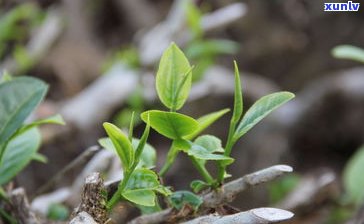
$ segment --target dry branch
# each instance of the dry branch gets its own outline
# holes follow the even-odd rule
[[[18,188],[10,192],[9,196],[9,200],[11,204],[12,210],[12,212],[19,224],[40,224],[40,222],[37,218],[35,214],[31,211],[27,197],[24,189],[22,188]]]
[[[47,191],[51,188],[61,179],[69,172],[71,171],[81,164],[83,164],[96,154],[96,153],[100,151],[100,147],[95,145],[96,146],[92,146],[87,149],[75,159],[60,171],[52,178],[46,183],[42,186],[39,189],[36,194],[38,195],[43,193]]]
[[[249,187],[270,181],[288,172],[292,172],[293,171],[292,167],[285,165],[277,165],[246,175],[243,177],[230,182],[223,185],[221,189],[217,191],[213,191],[202,196],[203,202],[201,210],[208,208],[215,208],[222,205],[222,204],[231,202],[235,197],[235,196],[243,191]],[[140,216],[129,222],[131,224],[154,224],[164,222],[172,219],[172,217],[176,215],[176,211],[170,208],[160,212],[148,215],[144,215]]]
[[[86,212],[98,223],[104,223],[108,220],[108,216],[106,208],[106,198],[104,184],[102,179],[99,173],[93,173],[86,178],[85,183],[82,194],[81,203],[75,211],[75,216],[82,212]]]
[[[287,220],[293,217],[295,215],[288,211],[280,209],[272,208],[259,208],[253,209],[248,211],[242,212],[236,214],[223,216],[211,214],[212,215],[203,216],[190,221],[183,223],[186,224],[201,224],[205,223],[214,224],[228,224],[226,223],[233,224],[262,224],[275,223]]]

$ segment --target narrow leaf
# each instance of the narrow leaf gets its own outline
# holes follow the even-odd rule
[[[133,136],[134,123],[134,119],[135,111],[133,111],[131,115],[129,127],[129,131],[128,138],[131,143]]]
[[[114,146],[119,157],[122,163],[124,170],[125,171],[129,169],[133,163],[134,159],[134,151],[130,142],[125,134],[118,128],[114,125],[110,123],[105,122],[103,125]]]
[[[52,116],[44,119],[38,120],[28,124],[26,124],[22,127],[21,128],[17,133],[18,134],[28,130],[34,127],[45,124],[52,124],[65,125],[65,123],[61,115],[57,114],[57,115]]]
[[[46,163],[48,162],[48,158],[44,155],[39,153],[35,153],[32,157],[33,160],[41,163]]]
[[[149,122],[148,122],[145,129],[143,134],[135,151],[135,163],[140,163],[139,162],[140,160],[140,156],[142,155],[143,150],[145,147],[149,134],[150,130],[150,126]],[[134,164],[136,165],[138,164]],[[148,119],[149,121],[149,118]]]
[[[276,109],[293,98],[294,98],[294,94],[289,92],[278,92],[263,97],[256,101],[246,113],[235,131],[233,139],[236,141],[245,134],[260,121],[269,114]]]
[[[235,82],[234,101],[234,108],[232,117],[232,121],[233,123],[237,123],[240,119],[242,115],[243,111],[243,106],[242,89],[241,85],[240,76],[238,68],[236,61],[234,61],[235,77]]]
[[[217,111],[203,116],[197,119],[198,125],[198,126],[194,131],[193,133],[186,136],[185,135],[185,139],[193,139],[208,127],[225,114],[231,110],[229,109],[222,109],[224,110]]]
[[[354,60],[359,62],[364,63],[364,49],[357,47],[349,45],[341,45],[336,47],[332,50],[332,54],[335,58],[346,59]]]
[[[178,139],[190,134],[194,132],[198,127],[198,122],[189,116],[174,112],[169,112],[154,110],[150,110],[141,114],[142,121],[150,123],[150,126],[159,133],[171,139]],[[149,122],[147,120],[149,114]]]
[[[183,53],[176,44],[172,43],[164,52],[160,62],[156,78],[156,87],[158,95],[162,103],[167,107],[172,110],[177,110],[181,108],[185,102],[188,97],[191,86],[192,77],[191,73],[187,73],[188,75],[185,80],[183,86],[182,84],[179,92],[178,87],[183,80],[185,75],[191,68],[191,67],[187,59]]]

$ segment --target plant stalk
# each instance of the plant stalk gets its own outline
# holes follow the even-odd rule
[[[212,184],[214,183],[214,179],[213,178],[207,170],[205,166],[199,163],[198,162],[194,157],[190,156],[189,156],[193,164],[198,171],[203,177],[208,184]]]

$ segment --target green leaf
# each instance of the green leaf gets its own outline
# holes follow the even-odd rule
[[[191,77],[192,79],[191,67],[187,59],[183,53],[176,44],[172,43],[165,51],[160,61],[159,67],[156,78],[156,87],[158,95],[162,103],[173,111],[180,109],[183,105],[188,97],[191,86]]]
[[[203,181],[199,180],[193,180],[190,185],[190,186],[193,190],[194,193],[198,193],[202,191],[204,189],[208,188],[210,185],[207,183]]]
[[[160,211],[162,210],[157,201],[156,201],[154,206],[145,206],[136,204],[136,206],[140,211],[142,215],[155,213]],[[156,200],[158,200],[157,196],[155,199]]]
[[[144,206],[155,206],[156,195],[154,191],[153,190],[143,189],[139,189],[135,190],[127,190],[122,193],[122,196],[128,200],[136,204]]]
[[[364,49],[357,47],[349,45],[339,45],[332,49],[332,55],[336,58],[345,59],[349,59],[363,63],[364,63]]]
[[[139,161],[148,138],[150,130],[150,126],[149,122],[148,122],[146,126],[143,134],[135,150],[135,158],[134,165],[138,165]],[[149,117],[146,119],[149,121]]]
[[[270,94],[261,98],[252,105],[246,113],[235,131],[233,139],[236,141],[245,134],[260,121],[269,114],[276,109],[293,98],[294,98],[294,94],[289,92],[279,92]]]
[[[47,214],[47,218],[49,218],[51,220],[62,221],[66,221],[68,218],[70,214],[70,213],[69,209],[65,206],[61,204],[52,204],[48,209]]]
[[[110,123],[105,122],[103,125],[114,146],[119,157],[122,163],[124,170],[124,171],[129,170],[129,169],[132,165],[134,161],[134,151],[132,146],[126,135],[118,128],[114,125]]]
[[[8,182],[20,172],[23,168],[27,166],[29,162],[33,159],[36,153],[40,146],[41,138],[39,131],[35,128],[33,128],[21,134],[16,136],[10,140],[5,149],[3,160],[3,162],[0,166],[0,185],[4,184]]]
[[[169,198],[169,200],[173,207],[179,210],[183,208],[184,206],[188,204],[189,205],[195,210],[199,209],[198,208],[203,202],[201,198],[193,193],[188,191],[176,191],[178,192],[174,192]]]
[[[153,168],[155,167],[157,156],[155,148],[150,145],[151,144],[146,143],[143,148],[140,157],[139,162],[137,166],[138,167]],[[138,147],[140,140],[134,138],[132,142],[133,148],[135,149]]]
[[[194,138],[198,135],[208,127],[225,114],[231,110],[229,109],[222,109],[224,110],[217,111],[203,116],[197,119],[198,125],[198,126],[194,131],[193,133],[186,136],[185,135],[185,139],[189,139],[189,140]]]
[[[198,7],[190,0],[186,1],[185,2],[185,8],[187,23],[188,26],[194,34],[195,38],[198,38],[202,36],[203,32],[201,25],[201,19],[202,15]]]
[[[234,100],[234,108],[232,117],[232,121],[235,125],[239,121],[242,115],[243,111],[243,106],[242,89],[241,85],[240,76],[238,68],[236,61],[234,61],[235,77],[235,81]]]
[[[4,144],[15,132],[21,126],[24,121],[36,107],[40,103],[47,91],[47,85],[42,81],[34,78],[28,77],[23,77],[19,78],[16,78],[10,81],[0,84],[0,145]]]
[[[48,158],[44,155],[39,153],[35,153],[32,157],[32,160],[42,163],[46,163],[48,162]]]
[[[129,190],[142,189],[146,189],[153,190],[160,186],[160,183],[159,183],[157,174],[151,170],[140,168],[138,169],[134,170],[129,179],[125,189]]]
[[[18,132],[19,133],[23,132],[37,126],[45,124],[52,124],[65,125],[65,123],[61,115],[57,114],[44,119],[38,120],[28,124],[22,125],[24,126],[20,128]]]
[[[227,165],[232,163],[234,160],[233,158],[220,154],[215,154],[209,149],[203,147],[197,144],[192,144],[191,148],[187,151],[187,154],[194,157],[199,160],[203,161],[212,160],[220,160],[224,161],[223,163]],[[204,164],[205,162],[201,163]]]
[[[194,143],[203,147],[211,152],[211,153],[216,152],[224,152],[224,149],[222,148],[222,144],[220,139],[214,136],[210,135],[205,135],[198,137],[194,142]]]
[[[343,180],[345,189],[350,201],[353,202],[358,205],[363,203],[364,197],[364,177],[363,173],[364,167],[364,146],[363,146],[351,157],[348,163],[347,163],[343,173]]]
[[[154,147],[147,143],[146,143],[142,151],[139,162],[137,166],[138,167],[152,168],[155,167],[156,161],[156,151]],[[114,151],[116,154],[116,150],[110,138],[106,137],[107,138],[102,138],[98,140],[99,144],[104,148],[108,150]],[[132,143],[133,149],[135,150],[138,146],[140,141],[139,139],[133,138]]]
[[[174,112],[168,112],[155,110],[151,110],[143,113],[141,115],[142,120],[147,123],[147,118],[149,113],[149,122],[151,127],[159,133],[171,139],[178,139],[190,134],[194,132],[198,127],[198,122],[189,116]]]
[[[11,81],[13,79],[11,75],[6,71],[5,70],[2,74],[0,82],[0,84],[6,82]]]

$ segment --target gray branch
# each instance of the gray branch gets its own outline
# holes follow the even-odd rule
[[[40,222],[36,216],[31,210],[29,204],[25,191],[23,188],[18,188],[10,192],[9,197],[9,198],[12,208],[13,215],[17,218],[15,219],[18,220],[19,224],[39,224]]]
[[[221,206],[222,204],[231,202],[238,194],[250,187],[270,181],[286,173],[293,171],[292,167],[285,165],[276,165],[253,173],[252,173],[223,185],[221,189],[217,191],[213,191],[202,196],[203,202],[201,210],[208,208],[215,208]],[[129,224],[154,224],[163,222],[170,219],[175,215],[175,211],[170,208],[160,212],[148,215],[144,215],[140,216],[129,222]]]
[[[275,223],[287,220],[293,217],[295,215],[288,211],[280,209],[272,208],[258,208],[247,211],[238,213],[231,215],[222,216],[213,214],[205,216],[200,217],[184,223],[185,224],[201,224],[205,223],[216,224],[262,224]]]

